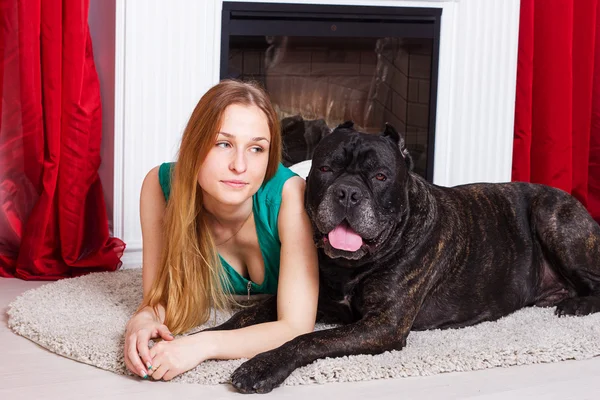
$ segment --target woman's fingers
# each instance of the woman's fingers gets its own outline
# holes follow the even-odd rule
[[[174,377],[178,375],[175,370],[171,369],[170,369],[163,375],[162,379],[165,381],[169,381],[173,379]]]
[[[147,372],[138,354],[137,345],[137,335],[131,335],[128,339],[128,347],[126,356],[128,359],[132,367],[130,371],[138,375],[143,378],[147,377]]]
[[[129,360],[129,358],[127,354],[127,350],[125,350],[124,358],[124,362],[126,366],[127,370],[136,375],[140,375],[138,371],[137,374],[135,369]]]
[[[152,347],[149,351],[153,364],[152,370],[149,371],[149,375],[155,380],[161,379],[164,374],[168,369],[167,367],[167,363],[164,356],[161,351],[163,346],[160,342],[158,344]]]
[[[143,371],[137,371],[137,370],[129,360],[129,358],[128,357],[124,357],[124,361],[126,366],[128,370],[136,376],[140,376],[141,372]],[[147,379],[142,376],[141,376],[143,379]]]
[[[149,344],[150,336],[148,333],[140,332],[137,337],[137,354],[139,354],[138,359],[140,359],[140,363],[143,363],[142,367],[143,367],[145,371],[147,367],[148,370],[152,368],[152,358],[149,351]]]
[[[168,367],[166,363],[164,364],[160,364],[160,360],[155,363],[159,365],[154,369],[153,367],[151,376],[153,380],[158,380],[162,379],[164,375],[168,372]]]
[[[157,329],[158,333],[162,339],[167,340],[172,340],[175,338],[174,337],[171,333],[166,325],[160,325]]]

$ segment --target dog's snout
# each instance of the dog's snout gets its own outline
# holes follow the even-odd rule
[[[344,205],[351,206],[355,206],[361,201],[362,197],[362,192],[356,187],[351,185],[345,184],[340,184],[336,190],[337,197],[340,202]]]

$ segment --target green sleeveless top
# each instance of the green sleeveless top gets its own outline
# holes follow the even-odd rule
[[[270,180],[264,183],[253,197],[253,211],[259,245],[262,255],[265,269],[264,280],[262,284],[258,285],[239,274],[224,258],[219,255],[221,262],[232,285],[233,294],[243,295],[248,294],[250,288],[250,294],[276,294],[278,281],[280,260],[280,251],[281,245],[278,233],[278,217],[281,204],[283,185],[288,179],[296,174],[284,166],[280,164],[276,173]],[[161,164],[159,168],[159,182],[166,200],[168,201],[171,189],[171,175],[175,162]]]

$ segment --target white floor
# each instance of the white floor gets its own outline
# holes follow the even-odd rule
[[[7,329],[6,306],[23,291],[41,286],[48,282],[31,282],[0,278],[0,399],[5,400],[28,399],[166,399],[216,399],[242,397],[227,385],[207,386],[146,381],[125,377],[59,356],[44,349]],[[435,376],[349,383],[287,387],[279,388],[260,398],[295,399],[398,399],[572,399],[600,399],[600,357],[591,360],[495,369],[472,372],[440,374]]]

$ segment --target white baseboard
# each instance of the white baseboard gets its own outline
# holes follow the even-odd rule
[[[123,262],[121,269],[126,269],[141,268],[142,264],[142,248],[141,244],[134,244],[127,246],[123,255],[121,258],[122,264]]]

